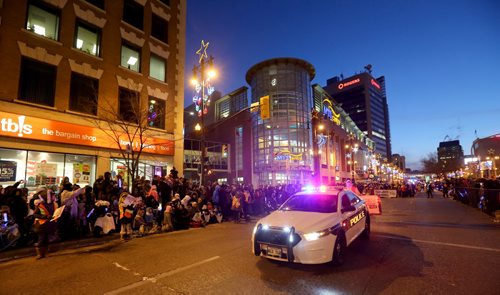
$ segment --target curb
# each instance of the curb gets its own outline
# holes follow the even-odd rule
[[[119,239],[119,235],[112,235],[104,237],[92,239],[68,241],[59,243],[50,244],[49,249],[49,253],[54,253],[61,252],[65,250],[82,248],[83,247],[94,246],[108,243]],[[36,256],[34,246],[28,246],[23,248],[15,249],[1,253],[0,254],[0,263],[23,258],[29,257]]]

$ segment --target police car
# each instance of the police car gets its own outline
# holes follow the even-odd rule
[[[275,260],[306,264],[317,264],[329,262],[339,265],[344,264],[344,251],[358,237],[368,238],[370,233],[370,217],[367,206],[363,200],[350,190],[321,188],[317,189],[308,189],[293,195],[277,210],[257,222],[254,228],[252,236],[252,250],[255,255]]]

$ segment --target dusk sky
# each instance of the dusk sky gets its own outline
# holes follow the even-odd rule
[[[242,86],[247,86],[244,75],[251,66],[266,59],[281,57],[296,57],[310,62],[316,68],[316,78],[311,82],[325,86],[328,78],[342,74],[347,77],[362,71],[365,65],[373,64],[373,77],[385,76],[389,109],[393,153],[405,154],[407,167],[414,169],[419,168],[421,158],[436,150],[438,145],[447,135],[452,139],[459,139],[465,154],[469,154],[476,129],[478,137],[485,137],[500,132],[500,0],[474,0],[423,1],[289,0],[254,0],[250,1],[210,0],[188,0],[186,43],[186,105],[190,104],[193,93],[189,81],[193,65],[198,61],[196,53],[202,39],[210,42],[208,53],[213,55],[219,75],[215,83],[215,88],[225,94]]]

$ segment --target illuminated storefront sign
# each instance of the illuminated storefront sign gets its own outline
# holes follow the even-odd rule
[[[4,112],[0,112],[0,136],[6,136],[37,140],[71,144],[98,147],[105,148],[118,149],[117,144],[102,130],[98,128],[72,124],[58,121],[49,120]],[[156,138],[148,138],[145,143],[144,152],[167,155],[174,155],[174,141]],[[124,138],[120,140],[120,145],[125,149],[130,142]],[[131,145],[135,151],[140,146],[139,142],[134,141]]]
[[[332,102],[328,99],[324,99],[323,102],[323,114],[330,120],[336,124],[339,125],[341,124],[340,119],[340,114],[337,114],[333,108]]]
[[[371,79],[371,85],[375,86],[376,88],[380,90],[381,88],[379,84],[373,79]]]
[[[338,89],[342,89],[348,86],[350,86],[356,84],[360,82],[360,79],[358,78],[355,79],[344,83],[341,83],[338,85]]]
[[[287,150],[283,150],[285,151],[279,151],[274,153],[274,159],[278,161],[286,161],[290,160],[295,161],[301,161],[302,159],[302,153],[294,154]]]

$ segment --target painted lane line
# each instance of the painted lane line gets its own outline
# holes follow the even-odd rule
[[[207,263],[211,262],[220,258],[220,256],[215,256],[210,258],[209,258],[189,265],[172,270],[167,272],[158,274],[152,277],[143,277],[143,280],[131,284],[117,289],[112,291],[106,292],[105,295],[119,294],[126,291],[139,287],[147,283],[156,283],[159,279],[171,276],[176,274],[201,265]],[[120,264],[114,263],[118,266]]]
[[[407,238],[402,238],[383,235],[374,234],[373,236],[376,236],[390,239],[406,241],[411,242],[425,243],[430,244],[448,246],[463,248],[469,249],[482,250],[496,252],[500,252],[500,249],[496,248],[483,247],[468,245],[459,244],[451,243],[440,242],[424,240],[415,239]]]

